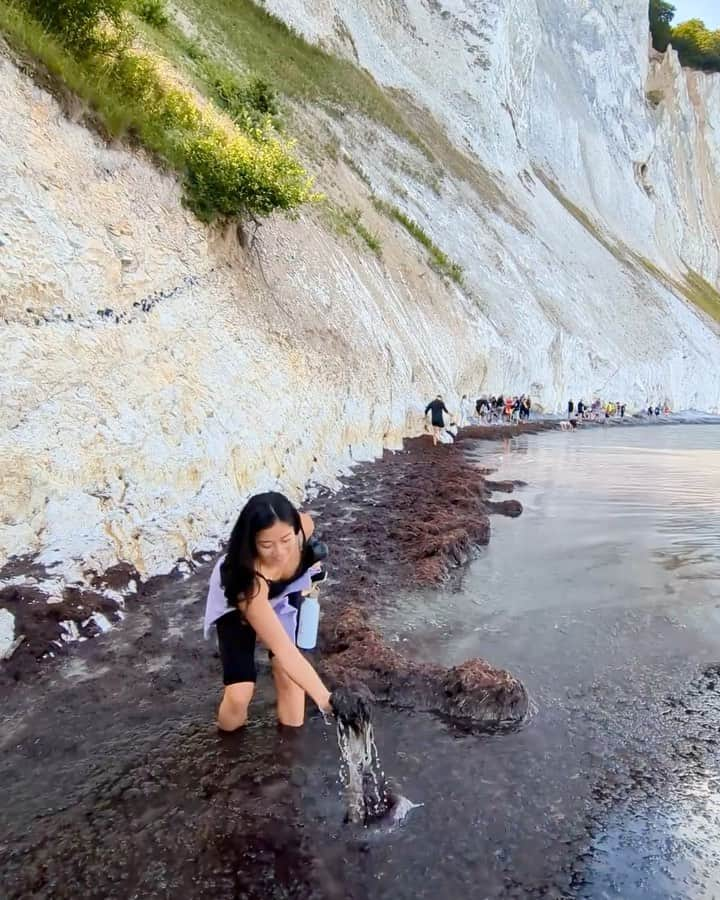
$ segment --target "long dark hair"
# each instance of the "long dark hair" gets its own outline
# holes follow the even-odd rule
[[[302,533],[301,519],[298,510],[283,494],[276,492],[266,492],[252,496],[243,508],[233,529],[230,538],[225,559],[221,566],[221,583],[229,606],[236,607],[240,596],[250,599],[254,591],[256,577],[255,564],[257,551],[256,542],[258,533],[279,521],[290,525],[296,534]]]

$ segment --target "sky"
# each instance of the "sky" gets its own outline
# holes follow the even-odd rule
[[[698,18],[704,21],[706,26],[711,29],[720,28],[720,0],[669,0],[676,9],[673,24],[675,25],[693,18]]]

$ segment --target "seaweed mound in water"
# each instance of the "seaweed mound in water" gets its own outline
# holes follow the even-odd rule
[[[456,720],[460,725],[483,731],[492,731],[516,728],[523,724],[529,712],[529,699],[524,685],[508,672],[494,667],[482,659],[472,659],[450,669],[434,664],[417,662],[398,652],[384,641],[379,631],[370,625],[368,613],[361,609],[359,604],[336,617],[333,628],[326,631],[326,657],[322,664],[323,675],[331,682],[367,685],[379,700],[401,709],[435,713]]]
[[[332,694],[332,706],[336,719],[338,744],[341,756],[341,776],[345,789],[345,796],[347,808],[346,821],[357,824],[368,825],[385,817],[393,808],[395,801],[386,784],[384,774],[380,767],[371,721],[373,695],[365,685],[339,686]]]

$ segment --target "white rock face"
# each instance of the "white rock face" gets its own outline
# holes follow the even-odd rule
[[[15,640],[15,617],[10,611],[4,608],[0,608],[0,660],[9,651]]]
[[[503,191],[524,210],[538,207],[523,191],[517,175],[537,165],[559,184],[565,194],[615,237],[674,272],[693,267],[717,287],[720,276],[720,76],[682,70],[673,52],[650,64],[649,57],[647,0],[514,0],[503,4],[490,0],[400,0],[391,4],[381,0],[364,0],[351,4],[334,0],[267,0],[265,6],[308,38],[354,58],[382,84],[407,91],[442,122],[458,147],[469,147],[490,171],[505,176]],[[664,97],[657,108],[646,96],[659,89]]]
[[[417,432],[424,403],[441,389],[456,409],[461,392],[528,391],[547,408],[563,407],[568,397],[623,399],[632,407],[667,399],[674,408],[720,408],[720,330],[652,267],[679,281],[690,268],[717,286],[720,275],[720,77],[683,72],[672,54],[648,64],[645,1],[421,2],[270,0],[265,4],[312,38],[354,53],[382,84],[404,89],[425,112],[417,113],[418,128],[436,117],[453,144],[444,161],[430,163],[418,150],[357,116],[330,123],[348,156],[365,172],[375,192],[407,211],[465,271],[466,292],[430,272],[422,249],[369,205],[366,186],[341,164],[320,174],[339,178],[383,243],[382,262],[329,233],[312,209],[293,222],[277,219],[263,227],[257,254],[197,222],[181,208],[179,186],[136,154],[107,146],[63,116],[55,102],[0,57],[0,308],[3,352],[0,356],[0,563],[12,554],[35,553],[66,579],[127,559],[144,575],[166,570],[178,559],[223,537],[249,492],[278,486],[299,500],[308,478],[330,482],[340,466],[399,445],[403,435]]]

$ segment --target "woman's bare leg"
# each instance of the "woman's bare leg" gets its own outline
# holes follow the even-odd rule
[[[283,725],[295,727],[299,727],[304,724],[305,708],[305,693],[285,672],[278,663],[276,658],[272,659],[272,669],[277,695],[277,713],[278,721]]]
[[[246,724],[247,720],[248,707],[253,695],[255,686],[255,682],[241,682],[226,686],[217,714],[217,726],[224,731],[233,731]]]

